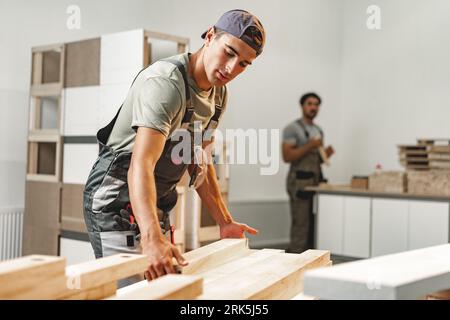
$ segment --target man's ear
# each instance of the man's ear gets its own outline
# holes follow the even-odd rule
[[[213,39],[215,34],[214,27],[210,27],[205,37],[205,46],[208,46],[209,44]]]

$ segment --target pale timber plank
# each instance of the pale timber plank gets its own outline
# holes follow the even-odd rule
[[[76,288],[83,290],[89,289],[95,287],[132,276],[140,273],[144,273],[148,265],[147,260],[147,256],[134,254],[119,254],[111,256],[66,267],[66,274]]]
[[[114,281],[109,283],[96,287],[90,289],[82,290],[73,290],[73,293],[67,295],[61,298],[67,300],[98,300],[106,298],[111,296],[115,294],[117,289],[117,283],[118,282]]]
[[[193,276],[169,274],[149,282],[145,280],[134,285],[118,290],[116,295],[109,298],[116,300],[170,300],[193,299],[195,298],[203,292],[203,279],[197,276]]]
[[[187,266],[182,268],[182,274],[196,274],[215,267],[232,260],[249,250],[248,246],[248,242],[246,238],[242,239],[223,239],[195,250],[186,253],[182,256],[190,263]]]
[[[450,289],[450,244],[437,246],[394,254],[342,264],[329,268],[307,272],[305,276],[305,294],[325,299],[415,299],[434,292]]]
[[[234,299],[238,300],[253,299],[289,299],[300,293],[303,289],[303,272],[308,269],[319,267],[325,265],[329,262],[330,255],[330,251],[313,250],[309,250],[301,254],[291,254],[279,253],[275,256],[269,257],[243,269],[227,276],[223,277],[204,285],[204,294],[198,297],[198,299]]]
[[[249,250],[245,252],[241,257],[237,257],[237,259],[224,264],[218,267],[210,269],[198,275],[204,278],[204,284],[209,283],[218,279],[224,276],[232,274],[252,265],[268,258],[273,257],[279,254],[284,252],[283,250],[273,249],[264,249],[260,250]]]
[[[58,293],[65,284],[64,274],[65,266],[65,258],[39,255],[31,255],[20,258],[3,262],[0,263],[0,299],[51,299]]]

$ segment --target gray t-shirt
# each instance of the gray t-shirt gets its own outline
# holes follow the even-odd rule
[[[299,147],[306,144],[310,139],[318,137],[323,138],[321,130],[317,125],[312,125],[305,123],[301,118],[300,120],[304,125],[305,131],[298,122],[298,120],[293,121],[286,126],[283,131],[283,142]],[[309,138],[306,137],[305,130],[309,133]]]
[[[185,88],[182,74],[174,64],[166,61],[158,61],[148,67],[139,74],[129,91],[107,143],[115,152],[123,152],[132,151],[134,145],[137,127],[145,127],[157,130],[169,138],[176,129],[180,127],[186,109]],[[191,120],[191,129],[195,121],[201,121],[204,129],[215,112],[215,100],[216,90],[221,90],[220,101],[223,109],[221,118],[225,110],[227,99],[227,90],[225,86],[220,88],[212,87],[209,91],[204,91],[199,88],[193,78],[187,74],[190,89],[192,104],[194,108],[194,114]],[[187,52],[170,58],[182,62],[187,73],[189,58]]]

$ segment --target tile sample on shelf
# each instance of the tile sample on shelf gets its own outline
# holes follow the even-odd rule
[[[144,32],[141,28],[137,30],[134,30],[105,35],[101,37],[101,49],[100,72],[100,84],[110,84],[127,83],[129,86],[137,74],[143,67],[144,61],[143,50],[144,52]]]
[[[131,84],[120,83],[122,84],[106,85],[102,85],[100,88],[100,109],[98,122],[97,127],[101,128],[107,125],[114,117],[127,96]]]
[[[98,126],[100,110],[100,86],[88,86],[86,87],[68,88],[64,90],[64,98],[65,102],[64,107],[64,128],[63,132],[65,136],[95,136],[99,128]]]
[[[100,47],[101,41],[99,37],[94,39],[91,39],[68,43],[66,44],[65,51],[65,76],[64,87],[74,87],[95,86],[100,84]]]
[[[79,144],[65,143],[64,146],[63,177],[63,182],[73,184],[85,184],[91,169],[98,155],[98,144]]]

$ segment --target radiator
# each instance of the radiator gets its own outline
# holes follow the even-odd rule
[[[18,207],[0,207],[0,261],[16,258],[21,256],[22,246],[22,240],[23,220],[24,208]]]

